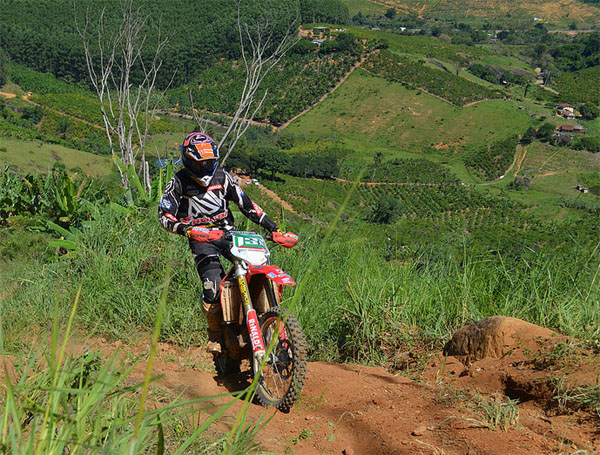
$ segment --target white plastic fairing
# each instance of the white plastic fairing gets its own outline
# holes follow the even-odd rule
[[[252,265],[263,265],[268,263],[270,255],[269,251],[266,245],[265,241],[261,235],[251,232],[232,232],[232,242],[231,253],[233,257]]]

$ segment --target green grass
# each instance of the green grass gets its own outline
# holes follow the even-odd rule
[[[498,180],[487,187],[495,194],[505,190],[510,198],[530,206],[527,213],[545,219],[557,219],[574,218],[582,212],[561,206],[561,200],[566,199],[576,199],[582,201],[600,201],[600,198],[591,193],[583,194],[574,189],[577,184],[585,184],[587,178],[592,178],[600,172],[600,161],[596,155],[586,152],[535,142],[526,147],[527,153],[517,175],[531,179],[531,189],[527,191],[518,191],[508,190],[508,185],[514,177],[517,170],[517,166],[502,180]]]
[[[388,9],[381,5],[378,5],[368,0],[344,0],[343,3],[348,7],[349,13],[351,17],[360,12],[364,15],[370,14],[375,15],[383,15],[386,11]]]
[[[64,164],[67,169],[74,169],[78,168],[85,173],[95,177],[109,175],[112,171],[113,165],[110,158],[64,147],[60,145],[43,143],[39,141],[27,141],[11,138],[0,137],[0,166],[4,167],[7,165],[16,166],[23,172],[29,172],[33,173],[46,172],[57,162]]]
[[[529,72],[533,75],[535,75],[534,69],[530,67],[527,63],[517,58],[510,56],[505,56],[496,54],[494,55],[485,56],[479,59],[477,63],[486,64],[490,65],[509,69],[514,68],[521,69]]]
[[[375,77],[359,69],[353,73],[341,87],[324,101],[289,125],[288,130],[295,134],[319,137],[339,137],[355,152],[346,160],[363,165],[369,163],[377,150],[385,151],[386,159],[397,157],[423,157],[441,161],[454,162],[457,157],[452,153],[461,147],[487,144],[515,133],[522,133],[534,122],[527,110],[518,110],[520,103],[511,101],[488,101],[464,108],[456,108],[439,99],[417,90],[410,90],[397,83],[389,82],[381,78]]]
[[[274,246],[272,260],[299,282],[310,276],[295,308],[309,341],[311,356],[316,359],[380,362],[380,337],[395,334],[386,341],[393,343],[404,337],[425,336],[445,340],[457,327],[485,316],[499,314],[512,316],[586,338],[597,338],[600,328],[597,287],[593,281],[597,266],[597,216],[563,226],[537,222],[500,197],[490,209],[485,207],[487,196],[470,197],[482,210],[466,210],[449,220],[436,189],[401,193],[405,205],[421,202],[432,209],[389,225],[374,225],[360,220],[374,194],[360,192],[349,200],[353,204],[364,198],[363,207],[343,206],[351,185],[309,181],[312,187],[302,193],[305,197],[315,195],[315,185],[332,186],[329,192],[319,190],[323,217],[315,210],[315,223],[304,223],[296,217],[284,219],[267,203],[267,208],[279,223],[301,235],[300,247],[288,251]],[[3,329],[6,339],[17,339],[24,330],[31,332],[53,318],[55,300],[66,301],[81,283],[81,303],[74,322],[92,334],[99,333],[126,340],[141,329],[151,331],[159,301],[157,285],[166,268],[173,269],[160,339],[186,345],[203,342],[205,324],[200,311],[200,285],[185,239],[168,233],[159,226],[154,205],[146,209],[116,209],[108,206],[100,209],[95,221],[81,229],[74,252],[48,261],[54,251],[41,242],[33,244],[31,253],[10,260],[11,266],[3,270],[0,292],[7,300],[2,309]],[[347,211],[347,222],[339,223],[330,241],[322,242],[333,210]],[[239,229],[257,228],[237,215]],[[57,317],[65,319],[70,309],[60,304]],[[301,186],[298,178],[285,182],[290,190]],[[286,305],[298,290],[294,288],[286,290]],[[260,205],[266,197],[254,196]],[[456,191],[470,192],[459,184]],[[476,214],[465,221],[463,214]],[[410,327],[419,327],[417,336]]]

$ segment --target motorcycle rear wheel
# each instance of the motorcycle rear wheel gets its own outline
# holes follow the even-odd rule
[[[257,399],[263,406],[274,407],[283,412],[289,412],[294,403],[298,399],[304,383],[306,374],[306,342],[299,323],[293,314],[288,315],[287,320],[282,324],[278,339],[274,340],[278,325],[286,315],[286,311],[276,306],[263,314],[260,319],[260,328],[267,348],[272,341],[274,345],[263,365],[256,392]]]

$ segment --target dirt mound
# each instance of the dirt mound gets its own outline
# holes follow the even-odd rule
[[[452,392],[476,401],[483,397],[488,397],[499,405],[497,415],[501,415],[513,406],[518,406],[519,423],[535,433],[559,441],[567,441],[575,446],[589,451],[581,453],[597,453],[600,449],[597,432],[592,430],[598,423],[598,413],[600,409],[600,388],[597,383],[600,376],[600,365],[597,352],[594,348],[544,328],[513,318],[489,317],[458,330],[444,348],[444,352],[431,360],[423,376],[426,381],[446,388]]]
[[[467,365],[475,361],[487,358],[500,358],[517,346],[533,350],[539,348],[540,344],[546,342],[556,335],[553,331],[515,318],[498,316],[492,316],[481,320],[458,330],[444,348],[444,354],[456,358]]]

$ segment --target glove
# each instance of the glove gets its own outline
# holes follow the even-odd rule
[[[292,232],[288,232],[284,233],[279,230],[272,232],[272,238],[274,242],[287,248],[290,248],[294,246],[298,243],[298,236]]]
[[[197,227],[191,227],[186,230],[186,235],[191,239],[198,242],[209,242],[221,239],[223,236],[223,231],[218,229],[211,230],[204,228],[195,226]]]

